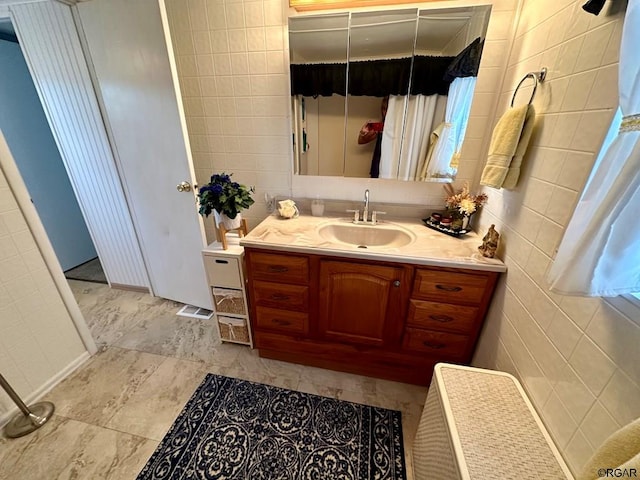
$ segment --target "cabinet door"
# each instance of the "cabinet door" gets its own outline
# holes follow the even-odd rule
[[[321,261],[320,272],[320,302],[319,335],[325,339],[358,344],[382,346],[392,343],[396,337],[397,327],[402,328],[404,313],[403,309],[404,271],[403,267],[394,267],[333,261]]]

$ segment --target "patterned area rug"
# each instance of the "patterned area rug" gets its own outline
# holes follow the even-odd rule
[[[400,412],[357,404],[216,375],[209,374],[197,389],[139,475],[138,480],[163,479],[179,480],[193,479],[312,480],[396,480],[405,479],[405,467]]]

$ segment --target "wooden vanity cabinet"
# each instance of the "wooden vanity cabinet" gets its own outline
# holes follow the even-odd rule
[[[254,343],[264,357],[423,385],[429,384],[435,362],[446,361],[465,364],[470,361],[499,273],[492,272],[420,266],[396,263],[271,251],[245,247],[249,286],[249,294]]]

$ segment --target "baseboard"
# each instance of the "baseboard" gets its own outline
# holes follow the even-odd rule
[[[86,350],[85,352],[75,359],[36,390],[22,399],[25,404],[29,405],[38,401],[58,384],[86,362],[91,356]],[[8,411],[1,414],[0,417],[0,429],[20,410],[16,406],[13,406]]]
[[[115,283],[111,283],[109,287],[116,289],[131,291],[150,294],[150,291],[148,287],[145,287],[129,285]]]

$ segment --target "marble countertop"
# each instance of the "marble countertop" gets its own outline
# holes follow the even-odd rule
[[[369,246],[365,249],[351,244],[325,239],[317,231],[323,226],[332,223],[347,225],[353,224],[350,218],[325,216],[319,217],[304,215],[291,219],[284,219],[272,214],[256,227],[245,237],[240,240],[240,244],[246,247],[252,247],[270,250],[296,252],[312,254],[324,254],[352,258],[356,258],[423,265],[460,268],[499,272],[507,271],[502,260],[486,258],[479,254],[477,248],[482,242],[482,238],[473,232],[459,238],[453,237],[426,227],[421,220],[384,218],[379,221],[380,227],[395,227],[409,233],[415,240],[408,245],[399,247]]]

